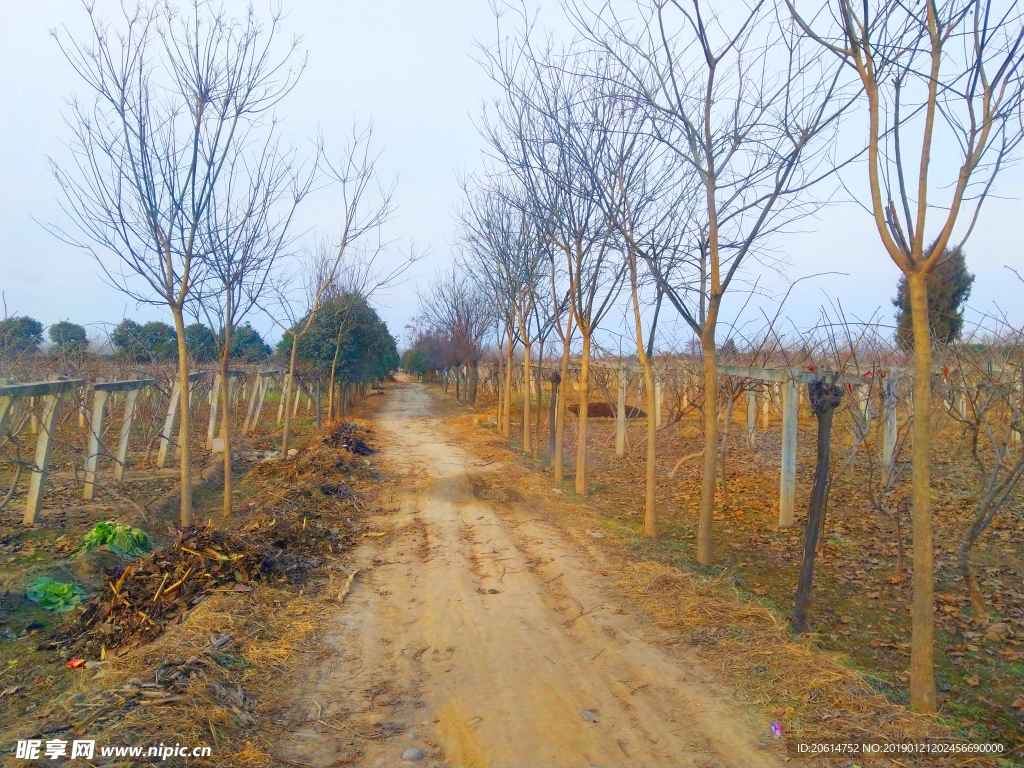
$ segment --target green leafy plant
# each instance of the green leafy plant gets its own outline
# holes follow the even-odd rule
[[[85,592],[76,583],[60,583],[49,577],[39,577],[29,584],[26,595],[28,599],[39,604],[42,608],[52,611],[65,612],[70,610],[73,606],[81,604],[85,596]]]
[[[145,532],[137,528],[118,523],[107,521],[99,521],[83,539],[78,551],[83,552],[105,545],[112,551],[124,557],[135,558],[150,552],[152,548],[151,541]]]

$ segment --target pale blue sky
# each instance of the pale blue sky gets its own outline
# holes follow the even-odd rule
[[[382,177],[397,177],[398,215],[388,229],[388,237],[433,249],[433,256],[417,265],[406,283],[379,297],[381,312],[397,336],[415,309],[414,287],[449,260],[453,226],[451,212],[458,198],[455,170],[478,166],[481,143],[472,124],[483,98],[495,95],[495,88],[472,59],[475,39],[493,41],[496,29],[487,2],[352,2],[299,0],[290,4],[285,30],[301,35],[310,63],[298,87],[279,110],[291,139],[298,144],[321,128],[328,139],[351,126],[353,120],[374,120]],[[68,132],[62,121],[63,98],[84,90],[47,31],[64,25],[83,32],[85,16],[78,1],[1,0],[0,5],[0,284],[9,312],[34,316],[47,324],[66,318],[82,324],[118,322],[122,317],[170,319],[165,309],[135,306],[100,280],[96,264],[87,256],[56,240],[32,219],[59,222],[58,188],[47,170],[46,155],[63,156]],[[881,249],[871,220],[854,206],[842,205],[824,211],[817,222],[805,222],[801,233],[780,238],[777,246],[788,253],[787,280],[824,272],[849,273],[803,281],[793,293],[787,313],[796,327],[814,323],[827,296],[838,296],[849,313],[866,318],[877,310],[889,317],[898,271]],[[967,248],[969,267],[977,276],[970,305],[985,312],[1000,307],[1019,323],[1022,318],[1022,287],[1003,265],[1024,269],[1022,179],[1020,165],[1005,174],[998,190],[1011,199],[990,201]],[[303,226],[330,227],[336,201],[327,193],[316,198],[302,213]],[[253,317],[253,324],[262,330],[272,330],[265,318]],[[772,288],[781,290],[785,281],[775,278]]]

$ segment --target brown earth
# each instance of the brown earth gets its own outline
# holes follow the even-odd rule
[[[682,646],[672,646],[666,632],[638,620],[604,568],[604,558],[596,548],[571,540],[545,520],[541,510],[500,485],[504,464],[475,457],[444,434],[439,404],[423,384],[407,383],[392,388],[375,424],[389,475],[402,478],[385,496],[383,512],[364,521],[381,529],[355,552],[359,574],[343,606],[325,629],[322,652],[305,688],[296,691],[292,722],[304,722],[274,754],[291,765],[327,766],[355,761],[364,765],[443,763],[453,765],[774,765],[784,761],[768,738],[768,725],[735,700],[730,690]],[[417,762],[401,758],[411,748],[424,753]],[[371,732],[384,733],[385,739],[366,740]]]

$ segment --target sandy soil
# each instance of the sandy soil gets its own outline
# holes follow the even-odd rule
[[[766,737],[767,723],[759,723],[683,649],[665,644],[657,629],[639,621],[612,591],[598,552],[570,542],[513,493],[480,492],[500,488],[502,464],[482,462],[445,436],[439,406],[423,385],[407,382],[390,389],[377,421],[378,443],[390,474],[403,479],[383,494],[379,512],[368,520],[381,534],[369,534],[354,556],[361,571],[323,638],[323,646],[305,689],[296,692],[290,740],[274,752],[292,765],[601,765],[763,766],[783,763]]]

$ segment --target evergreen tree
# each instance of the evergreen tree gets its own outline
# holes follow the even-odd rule
[[[34,354],[42,340],[43,326],[41,322],[28,316],[11,317],[0,320],[0,356],[11,358],[25,354]]]
[[[963,323],[963,305],[969,297],[975,276],[968,272],[963,249],[947,249],[927,280],[929,323],[932,338],[940,343],[947,344],[959,339]],[[905,275],[901,275],[896,298],[891,301],[896,308],[897,329],[896,334],[897,341],[902,348],[909,351],[913,349],[913,335],[910,296]]]
[[[198,322],[185,327],[186,346],[193,360],[199,363],[211,362],[218,359],[216,338],[212,330]]]
[[[82,354],[88,349],[88,341],[85,328],[80,325],[72,323],[65,319],[49,327],[48,335],[52,345],[50,354]]]
[[[240,359],[246,362],[255,362],[266,359],[274,352],[256,330],[251,327],[249,323],[232,329],[229,358]]]
[[[334,374],[339,380],[349,382],[363,382],[382,377],[399,366],[396,342],[389,332],[387,326],[361,296],[345,293],[322,303],[316,314],[310,330],[299,342],[297,358],[310,368],[317,370],[323,376],[329,376],[337,349],[338,355]],[[286,359],[291,351],[291,336],[285,334],[278,344],[277,353]],[[302,318],[296,327],[304,326],[307,318]],[[342,331],[340,348],[337,347],[340,329]]]
[[[114,348],[116,357],[141,363],[165,360],[177,356],[177,337],[174,329],[165,323],[157,321],[151,321],[141,325],[129,319],[125,319],[116,327],[109,337]]]

